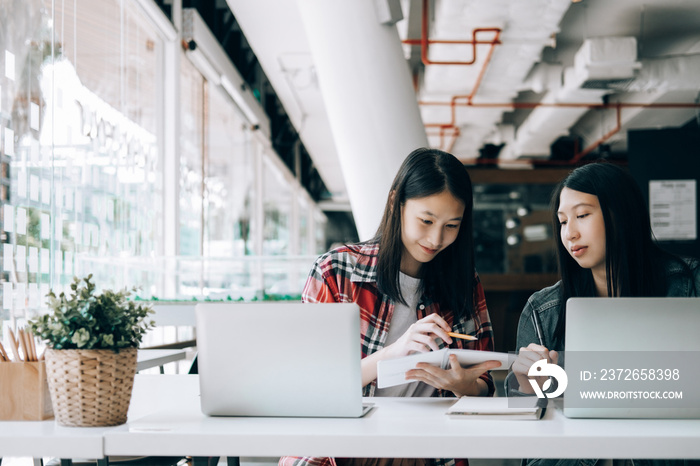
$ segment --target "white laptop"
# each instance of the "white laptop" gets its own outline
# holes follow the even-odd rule
[[[564,393],[564,415],[575,418],[700,418],[700,298],[572,298],[567,301],[566,313],[566,349],[564,356],[568,385]]]
[[[199,375],[202,413],[213,416],[335,417],[361,417],[370,407],[363,406],[361,379],[360,313],[358,305],[351,303],[308,304],[297,302],[270,302],[266,303],[200,303],[195,306]]]

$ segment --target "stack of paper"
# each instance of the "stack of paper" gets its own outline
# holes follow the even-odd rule
[[[464,349],[454,349],[444,348],[440,350],[414,354],[404,357],[393,359],[379,361],[377,368],[378,372],[377,381],[378,388],[384,388],[411,382],[405,378],[405,373],[409,370],[414,369],[419,362],[425,362],[442,368],[447,369],[449,365],[449,354],[456,354],[460,363],[464,367],[492,360],[501,361],[501,366],[495,369],[502,370],[508,370],[516,355],[504,353]]]

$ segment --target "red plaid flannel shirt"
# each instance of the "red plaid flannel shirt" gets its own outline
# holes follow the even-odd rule
[[[390,299],[379,292],[376,281],[378,244],[372,243],[354,246],[344,246],[333,250],[319,257],[311,270],[302,294],[302,301],[311,303],[320,302],[354,302],[359,305],[361,314],[361,334],[362,358],[379,350],[384,347],[395,305]],[[470,318],[460,318],[456,320],[453,311],[440,309],[438,304],[425,295],[420,298],[417,313],[418,320],[432,313],[438,313],[451,325],[454,332],[478,336],[476,341],[453,339],[452,348],[466,348],[478,350],[493,351],[493,333],[482,287],[476,274],[474,315]],[[280,461],[280,466],[337,466],[334,458],[294,457],[283,457]],[[435,466],[466,465],[467,460],[435,459]],[[495,388],[491,375],[487,373],[481,377],[487,383],[490,395],[494,394]],[[363,396],[373,396],[376,386],[376,380],[363,388]],[[437,390],[438,396],[454,396],[451,392]]]

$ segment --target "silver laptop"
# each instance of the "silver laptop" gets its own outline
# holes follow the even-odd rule
[[[574,418],[700,418],[700,347],[700,298],[571,298],[566,303],[566,349],[564,356],[568,385],[564,393],[564,415]]]
[[[199,375],[202,413],[213,416],[337,417],[361,417],[370,407],[363,406],[361,379],[360,314],[359,307],[353,303],[306,304],[297,302],[270,302],[266,303],[200,303],[195,306]]]

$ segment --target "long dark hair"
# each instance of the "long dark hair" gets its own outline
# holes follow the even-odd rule
[[[633,177],[626,170],[605,161],[585,165],[574,170],[556,187],[551,200],[551,210],[561,282],[560,316],[555,333],[555,340],[563,341],[566,300],[571,297],[595,297],[595,286],[591,270],[582,268],[570,255],[561,240],[561,232],[558,214],[561,192],[565,188],[597,196],[605,223],[605,263],[608,297],[644,297],[665,296],[667,289],[664,261],[677,260],[681,267],[688,269],[682,260],[662,250],[655,242],[646,203],[640,188]]]
[[[471,316],[474,308],[474,293],[475,279],[472,213],[473,205],[471,180],[463,164],[451,154],[435,149],[420,148],[414,151],[404,160],[392,184],[381,222],[374,239],[379,243],[377,281],[380,291],[395,301],[406,304],[400,291],[399,272],[403,250],[401,222],[401,208],[408,199],[421,198],[448,191],[465,204],[465,210],[456,240],[431,261],[422,265],[421,272],[423,290],[442,307],[452,310],[456,316]]]

